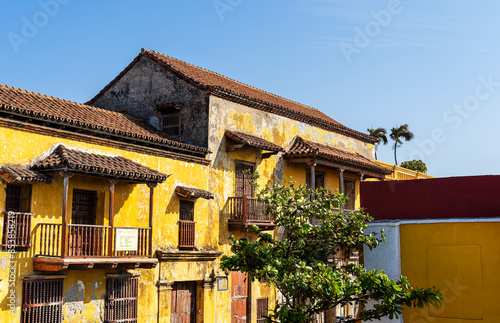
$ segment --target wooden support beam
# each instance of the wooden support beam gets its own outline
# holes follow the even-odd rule
[[[154,204],[154,189],[157,185],[157,183],[149,183],[147,184],[150,189],[149,218],[149,228],[150,232],[149,233],[149,242],[148,240],[149,246],[149,257],[153,256],[152,255],[152,245],[153,239],[152,241],[153,233],[153,224]]]
[[[110,184],[109,205],[109,224],[110,228],[108,246],[108,256],[112,257],[113,256],[113,252],[114,230],[114,205],[115,185],[117,184],[118,180],[114,179],[108,179],[108,180]]]
[[[66,233],[67,229],[68,203],[69,180],[73,175],[74,174],[66,173],[60,173],[60,175],[63,179],[63,200],[62,217],[61,240],[61,256],[63,259],[66,255],[66,247],[67,237]]]

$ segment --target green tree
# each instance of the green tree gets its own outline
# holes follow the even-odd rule
[[[385,128],[378,128],[374,129],[370,128],[366,130],[369,132],[369,135],[378,139],[378,144],[380,144],[382,142],[384,145],[388,143],[387,135],[386,137],[387,132]],[[378,145],[376,145],[375,150],[375,158],[377,161],[377,151]]]
[[[307,189],[303,184],[297,187],[294,182],[288,182],[289,186],[276,184],[258,193],[259,200],[267,205],[268,214],[275,216],[275,223],[281,233],[276,235],[260,231],[255,225],[249,229],[257,235],[255,240],[231,238],[233,256],[222,256],[221,268],[227,270],[237,270],[247,273],[250,280],[265,280],[280,291],[284,298],[276,303],[276,308],[268,315],[267,322],[296,323],[311,322],[314,314],[348,304],[357,304],[360,309],[357,318],[347,321],[351,323],[363,320],[378,319],[386,316],[398,318],[401,313],[403,305],[424,307],[424,304],[441,305],[442,296],[436,288],[420,289],[412,288],[405,277],[401,276],[399,280],[391,280],[381,271],[366,271],[362,265],[338,263],[332,260],[336,252],[342,249],[348,254],[367,246],[370,250],[384,240],[383,233],[365,235],[363,231],[368,227],[367,222],[372,219],[362,212],[345,212],[337,208],[346,201],[341,195],[322,188],[315,190]],[[377,302],[372,308],[364,306],[370,301]],[[315,197],[311,199],[313,192]]]
[[[397,127],[391,129],[390,138],[395,141],[394,148],[395,165],[397,165],[397,149],[398,145],[400,147],[403,143],[401,139],[401,138],[405,140],[405,141],[409,141],[413,139],[414,138],[414,134],[410,131],[408,129],[408,124],[404,124],[404,125]]]
[[[406,161],[402,162],[400,166],[404,168],[412,170],[423,173],[427,173],[427,168],[425,163],[421,160],[413,160],[411,161]]]

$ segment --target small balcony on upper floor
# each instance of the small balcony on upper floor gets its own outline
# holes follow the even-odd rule
[[[229,197],[226,206],[226,211],[229,215],[228,222],[228,226],[229,230],[240,230],[248,228],[250,226],[255,225],[264,230],[271,230],[275,228],[275,218],[267,213],[267,205],[257,200],[259,198],[244,196],[238,197]]]

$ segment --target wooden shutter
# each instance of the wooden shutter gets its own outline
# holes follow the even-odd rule
[[[6,211],[21,212],[30,213],[31,196],[32,190],[32,185],[28,184],[7,184],[6,191],[6,198],[5,209]]]
[[[96,223],[97,194],[97,192],[95,191],[73,190],[72,213],[72,224],[82,224],[95,225]]]
[[[178,223],[179,229],[179,248],[195,248],[195,233],[194,210],[194,202],[192,201],[180,200],[179,219]]]
[[[107,295],[105,304],[104,323],[119,322],[137,322],[138,296],[138,281],[139,277],[109,277],[106,281],[106,293]]]
[[[231,274],[231,323],[247,323],[247,315],[248,287],[247,274],[237,271],[232,271]]]
[[[21,323],[54,323],[63,322],[62,312],[63,298],[63,278],[58,279],[25,279],[23,282],[23,294]]]
[[[171,297],[172,302],[171,307],[172,318],[171,323],[196,323],[196,282],[176,282],[173,286]]]
[[[257,323],[265,323],[266,321],[266,317],[268,314],[268,298],[261,298],[257,299]]]
[[[249,197],[254,197],[254,188],[250,185],[249,181],[251,178],[251,176],[254,172],[254,164],[239,162],[235,162],[235,193],[236,197],[246,196]]]

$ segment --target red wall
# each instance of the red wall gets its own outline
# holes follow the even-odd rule
[[[500,175],[482,176],[458,177],[399,181],[361,182],[361,206],[376,220],[405,219],[465,218],[469,217],[500,217]]]

